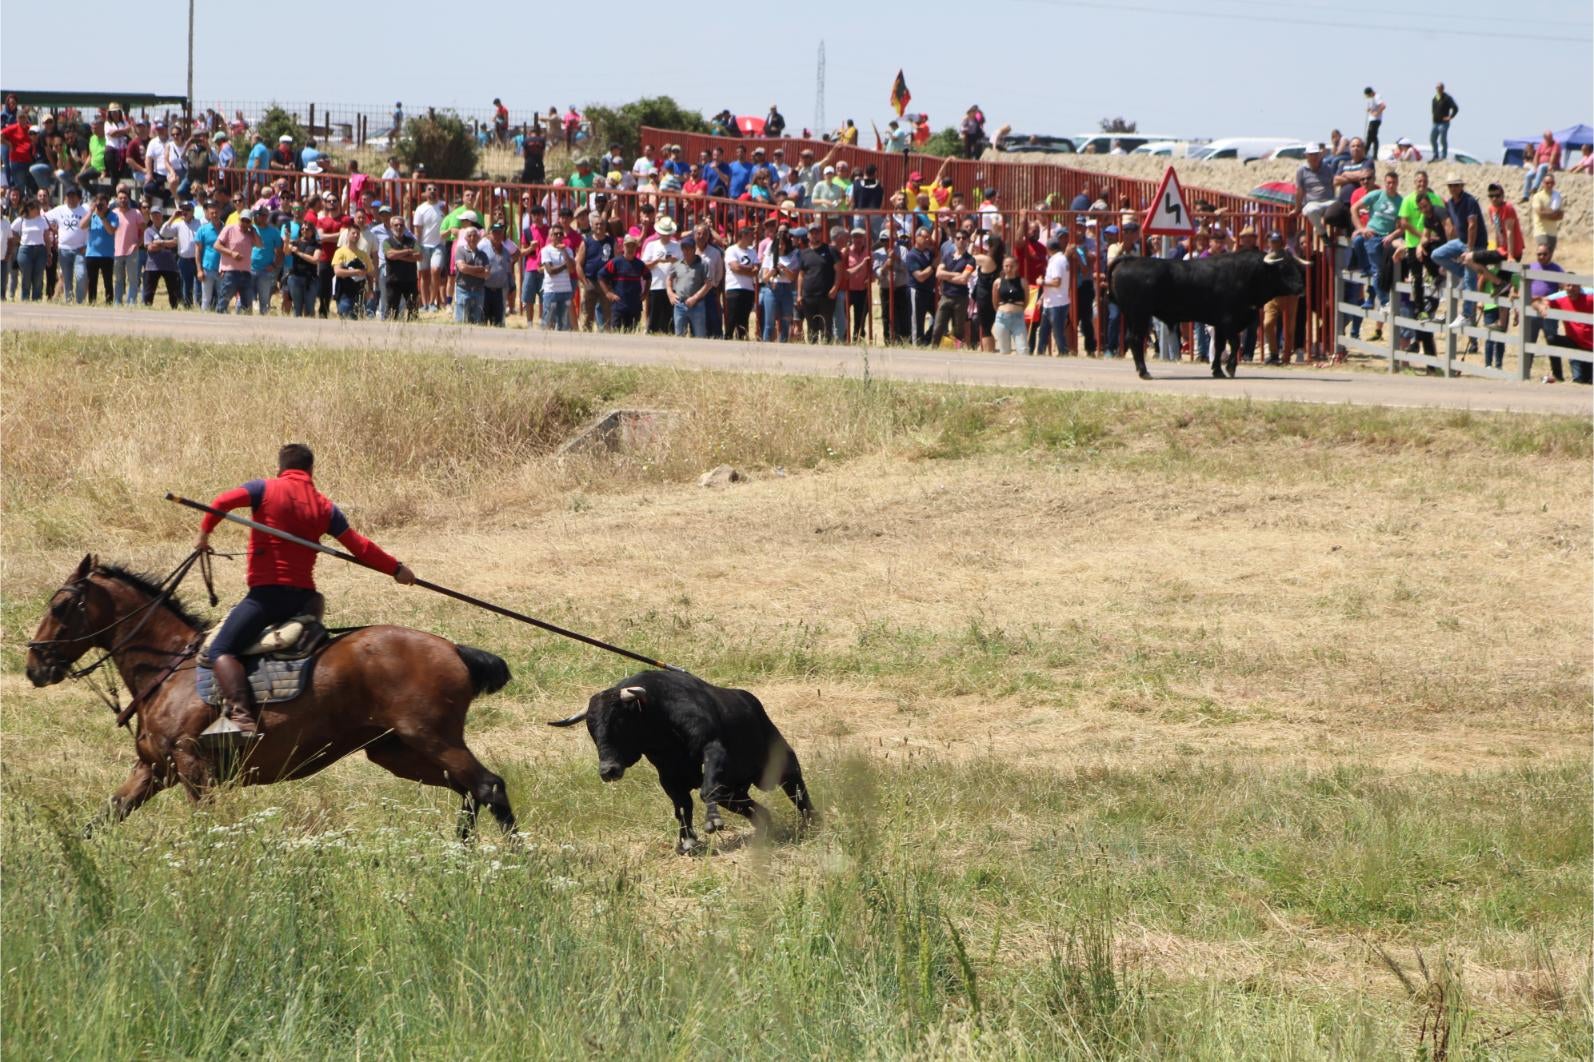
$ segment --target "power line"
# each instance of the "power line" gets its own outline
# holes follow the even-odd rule
[[[1214,11],[1202,8],[1187,9],[1075,0],[1019,0],[1025,3],[1073,9],[1088,9],[1204,19],[1224,19],[1233,21],[1347,29],[1347,20],[1306,19],[1274,15]],[[1358,29],[1408,34],[1429,34],[1436,36],[1484,38],[1491,40],[1519,40],[1536,42],[1586,45],[1594,42],[1587,36],[1529,34],[1478,30],[1436,28],[1431,24],[1372,24],[1357,22]]]
[[[1352,6],[1333,4],[1294,3],[1290,10],[1352,15],[1371,14],[1387,16],[1401,14],[1382,7]],[[1447,11],[1443,16],[1446,21],[1458,20],[1506,25],[1514,25],[1520,22],[1518,18],[1496,14],[1488,15],[1453,13]],[[1220,3],[1248,7],[1278,8],[1277,0],[1216,0]],[[1577,23],[1571,28],[1580,29],[1591,28],[1588,23]],[[1235,17],[1252,18],[1249,14]]]

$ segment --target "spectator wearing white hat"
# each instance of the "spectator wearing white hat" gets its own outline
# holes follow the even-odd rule
[[[1297,169],[1296,177],[1295,208],[1320,237],[1324,231],[1322,215],[1336,200],[1335,166],[1325,161],[1323,145],[1313,141],[1307,145],[1305,163]]]
[[[846,201],[846,195],[843,187],[834,180],[837,172],[835,165],[826,165],[822,171],[822,177],[811,189],[809,197],[811,205],[815,210],[824,212],[840,210]]]
[[[665,289],[669,268],[681,258],[681,247],[673,238],[676,232],[676,223],[667,214],[657,218],[653,226],[658,238],[648,241],[643,249],[641,262],[651,270],[647,306],[647,331],[651,334],[667,334],[673,331],[673,313],[670,300]]]
[[[299,169],[298,155],[293,146],[293,137],[289,134],[284,134],[279,135],[276,147],[272,152],[269,162],[269,169],[283,171],[291,171]]]

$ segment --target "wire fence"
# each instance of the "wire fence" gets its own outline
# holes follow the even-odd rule
[[[495,108],[491,105],[483,107],[412,107],[396,100],[394,105],[366,104],[326,101],[207,99],[201,97],[195,101],[196,116],[219,115],[227,124],[241,122],[250,127],[256,125],[272,107],[281,108],[319,139],[355,146],[388,142],[395,128],[395,118],[400,110],[405,120],[418,114],[453,113],[468,123],[474,132],[490,134],[494,127]],[[510,107],[508,111],[508,130],[511,135],[535,124],[564,135],[563,113]]]

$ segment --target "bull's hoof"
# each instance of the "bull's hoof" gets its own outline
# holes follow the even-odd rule
[[[1226,378],[1224,372],[1219,368],[1211,373],[1212,378],[1221,380]]]
[[[1140,379],[1147,380],[1152,379],[1152,375],[1146,370],[1136,370]]]
[[[717,815],[710,815],[705,819],[704,832],[710,834],[718,832],[724,828],[723,820]]]
[[[698,852],[701,847],[700,842],[695,838],[679,838],[676,848],[677,855],[690,856]]]

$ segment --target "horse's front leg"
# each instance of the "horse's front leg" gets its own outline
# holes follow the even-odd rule
[[[210,758],[201,752],[198,739],[190,734],[184,734],[173,743],[169,755],[171,767],[182,784],[191,800],[197,803],[211,792],[217,784],[216,770]]]
[[[151,764],[140,759],[135,765],[126,781],[111,796],[102,810],[84,828],[84,837],[91,836],[99,827],[119,823],[140,806],[163,788],[165,783],[157,776]]]

